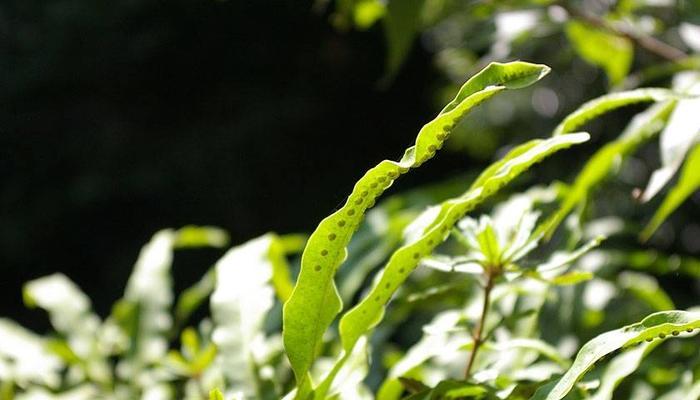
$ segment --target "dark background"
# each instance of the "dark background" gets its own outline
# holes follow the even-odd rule
[[[398,158],[420,127],[435,111],[425,95],[435,78],[428,56],[418,45],[393,83],[381,89],[378,84],[384,73],[385,52],[381,29],[360,33],[334,31],[324,13],[314,12],[310,1],[274,1],[142,0],[99,2],[72,0],[4,0],[0,6],[0,215],[0,314],[42,331],[49,325],[42,311],[28,311],[22,304],[21,285],[28,280],[57,271],[67,274],[91,297],[98,312],[105,315],[113,301],[120,297],[140,247],[159,229],[194,224],[218,225],[230,231],[233,244],[272,230],[283,233],[309,231],[344,199],[355,179],[367,168],[385,157]],[[175,260],[176,287],[183,287],[199,278],[221,252],[215,251],[187,251]],[[470,162],[464,157],[446,155],[425,174],[403,180],[398,189],[461,170]]]
[[[233,245],[267,232],[309,232],[345,199],[360,174],[384,158],[398,159],[423,124],[431,119],[459,83],[449,81],[428,49],[436,47],[424,38],[414,47],[394,80],[384,80],[386,51],[381,25],[364,32],[334,30],[327,11],[314,10],[313,1],[124,0],[107,2],[79,0],[5,0],[0,3],[0,263],[0,317],[10,317],[40,332],[49,328],[44,312],[24,308],[20,289],[25,281],[59,271],[72,278],[87,294],[103,317],[121,295],[140,249],[158,229],[194,224],[220,226],[230,232]],[[518,143],[549,132],[556,123],[582,103],[608,91],[604,73],[578,59],[559,30],[516,44],[510,57],[549,64],[554,71],[538,85],[556,91],[560,102],[556,115],[544,116],[533,112],[531,88],[511,93],[483,105],[481,116],[467,124],[480,136],[452,135],[448,147],[433,162],[396,182],[393,192],[452,177],[488,162],[504,144]],[[650,172],[658,166],[657,141],[644,146],[636,163],[629,163],[596,198],[597,215],[619,215],[633,226],[645,226],[661,199],[642,206],[631,200],[632,188],[645,186]],[[595,150],[616,136],[643,105],[615,112],[585,126],[592,134],[591,142],[551,159],[518,183],[569,181]],[[698,255],[699,194],[676,212],[648,245],[667,251]],[[175,257],[174,276],[177,291],[198,280],[223,250],[186,250]],[[696,301],[695,281],[674,274],[660,280],[680,309]],[[488,51],[493,25],[476,23],[477,40],[469,33],[467,44]],[[635,233],[610,244],[616,248],[640,248]],[[638,50],[634,61],[642,66],[658,60]]]

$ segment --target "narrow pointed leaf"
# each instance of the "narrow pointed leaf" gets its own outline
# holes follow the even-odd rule
[[[607,75],[610,85],[614,85],[620,82],[627,76],[633,59],[634,46],[628,38],[617,35],[578,21],[572,21],[567,24],[566,31],[568,37],[575,51],[587,62],[596,66],[603,68]]]
[[[340,358],[334,371],[341,367],[346,356],[350,354],[358,339],[369,332],[382,319],[385,307],[395,292],[417,266],[422,258],[432,253],[436,246],[445,240],[453,226],[469,211],[502,188],[534,164],[558,151],[588,140],[589,135],[585,133],[578,133],[542,140],[536,140],[534,145],[530,143],[524,144],[529,149],[524,152],[517,148],[512,151],[518,156],[505,155],[508,160],[496,172],[490,172],[490,178],[485,180],[482,186],[471,189],[461,196],[443,202],[433,214],[432,220],[425,221],[425,227],[422,232],[394,253],[383,270],[370,291],[362,301],[343,316],[340,322],[340,333],[345,355]],[[334,378],[332,371],[319,388],[319,395],[323,395],[322,387],[327,387]]]
[[[678,181],[674,187],[669,192],[656,212],[648,225],[643,231],[641,235],[642,240],[647,240],[669,216],[677,208],[691,195],[700,187],[700,145],[697,145],[690,153],[685,162]]]
[[[700,313],[696,312],[676,311],[665,311],[652,314],[645,318],[641,322],[602,334],[588,342],[581,348],[574,361],[571,368],[552,386],[544,386],[537,391],[531,400],[559,400],[565,397],[575,385],[595,363],[606,355],[625,347],[640,344],[645,341],[652,341],[658,338],[662,339],[679,335],[685,332],[684,337],[688,334],[696,334],[700,328]]]
[[[562,200],[558,210],[545,222],[541,228],[544,232],[545,236],[549,238],[560,224],[575,207],[591,195],[592,191],[608,177],[622,160],[632,153],[642,144],[658,133],[663,127],[675,105],[675,101],[667,101],[653,106],[644,112],[636,115],[619,138],[605,145],[593,155],[580,172]]]
[[[535,81],[547,73],[549,67],[521,62],[507,64],[492,63],[466,83],[455,100],[432,121],[425,125],[418,134],[415,145],[407,150],[399,162],[383,161],[366,173],[356,184],[346,203],[337,211],[322,221],[310,237],[302,256],[301,269],[294,291],[284,307],[284,328],[283,333],[286,352],[293,368],[299,389],[296,396],[305,397],[309,390],[308,373],[323,335],[343,306],[333,279],[337,269],[346,257],[346,248],[354,232],[362,221],[364,213],[398,176],[432,158],[454,127],[472,108],[515,83],[519,87]],[[504,74],[497,73],[506,69],[510,73]],[[531,77],[530,81],[524,82],[525,77]]]
[[[575,111],[567,116],[554,130],[553,135],[562,135],[574,131],[589,121],[601,115],[619,108],[634,104],[648,102],[657,102],[667,100],[674,98],[674,93],[667,89],[657,88],[646,88],[608,94],[594,99],[585,103]]]

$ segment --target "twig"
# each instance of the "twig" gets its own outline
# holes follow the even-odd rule
[[[474,362],[479,348],[483,343],[483,339],[482,337],[490,303],[490,295],[493,288],[496,273],[493,268],[488,268],[486,273],[487,275],[487,280],[484,289],[484,299],[480,319],[476,328],[473,334],[473,348],[468,359],[465,371],[465,379],[469,379]]]
[[[566,10],[572,16],[600,29],[606,30],[612,33],[629,39],[648,51],[661,57],[671,61],[676,61],[689,56],[683,51],[662,41],[651,36],[614,25],[597,16],[579,10],[563,1],[556,3]]]

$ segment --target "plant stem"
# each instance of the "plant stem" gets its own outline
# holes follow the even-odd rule
[[[651,36],[647,35],[617,26],[615,26],[602,18],[579,10],[563,1],[556,3],[566,10],[572,16],[600,29],[606,30],[612,33],[626,38],[638,44],[639,46],[656,55],[671,61],[675,61],[689,57],[686,53],[681,50]]]
[[[481,314],[477,327],[473,334],[473,348],[468,359],[465,371],[465,379],[469,379],[474,362],[479,348],[483,342],[483,338],[484,328],[490,304],[490,297],[493,287],[496,274],[493,267],[487,268],[486,276],[487,280],[484,289],[484,296]]]

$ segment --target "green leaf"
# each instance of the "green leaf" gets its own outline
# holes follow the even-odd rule
[[[384,2],[377,0],[357,0],[354,5],[352,11],[354,25],[362,30],[368,29],[376,23],[380,19],[386,15],[387,8]]]
[[[209,400],[224,400],[224,397],[222,392],[218,389],[212,389],[209,394]]]
[[[654,311],[664,311],[671,310],[675,308],[673,301],[658,283],[655,278],[649,275],[628,271],[624,271],[618,275],[617,280],[618,287],[627,291],[640,300],[644,302]]]
[[[383,161],[366,173],[356,184],[346,203],[337,211],[322,221],[310,237],[302,257],[300,273],[292,295],[285,304],[283,317],[284,327],[283,333],[286,352],[293,368],[299,389],[296,396],[305,397],[311,389],[307,374],[312,364],[324,333],[342,308],[342,304],[333,279],[337,269],[347,256],[346,248],[354,232],[362,221],[365,212],[399,175],[419,166],[434,156],[454,127],[472,108],[515,83],[517,87],[536,80],[549,70],[547,66],[516,62],[508,64],[492,63],[468,81],[460,91],[456,100],[419,131],[415,145],[407,150],[399,162]],[[501,76],[497,71],[509,71]],[[524,77],[531,77],[525,83]]]
[[[585,165],[563,198],[558,209],[540,228],[547,238],[551,237],[558,226],[575,207],[583,202],[601,182],[619,166],[622,160],[632,153],[642,144],[650,139],[662,129],[675,105],[675,101],[672,100],[656,104],[634,117],[619,138],[607,144],[597,151]]]
[[[606,367],[600,379],[600,386],[589,400],[612,400],[614,391],[624,378],[632,374],[639,367],[645,356],[663,341],[654,341],[650,343],[646,342],[613,358]]]
[[[589,121],[606,113],[629,105],[646,102],[657,102],[676,98],[671,90],[659,88],[644,88],[604,95],[585,103],[575,111],[567,116],[554,130],[553,135],[560,135],[568,133],[577,129]]]
[[[202,303],[207,299],[214,289],[216,284],[216,274],[214,268],[210,268],[199,281],[182,292],[176,303],[174,311],[174,329],[176,333],[187,321],[193,312],[197,310]]]
[[[555,277],[548,281],[555,285],[562,286],[575,285],[582,282],[592,279],[594,275],[588,271],[571,271],[564,274]]]
[[[428,389],[405,398],[405,400],[438,400],[471,399],[498,399],[495,395],[491,394],[489,389],[484,386],[476,384],[472,382],[451,380],[447,380],[441,382],[433,388]]]
[[[688,156],[685,162],[678,181],[675,186],[671,189],[649,223],[641,233],[642,240],[648,240],[658,228],[668,217],[678,207],[691,195],[700,187],[700,156],[700,145],[696,145]]]
[[[679,76],[674,82],[674,90],[692,97],[680,99],[669,119],[668,123],[660,136],[661,168],[654,171],[642,196],[642,201],[648,201],[656,195],[676,173],[691,148],[700,141],[700,120],[697,116],[697,111],[700,107],[700,76],[693,73],[688,73]]]
[[[177,248],[217,247],[219,248],[227,246],[229,242],[228,234],[225,230],[215,227],[189,225],[179,229],[176,233],[176,237],[174,247]]]
[[[384,19],[384,28],[388,50],[387,59],[387,76],[392,77],[397,73],[410,51],[416,35],[420,27],[420,16],[425,0],[389,0],[386,9],[386,13]]]
[[[645,341],[652,341],[657,338],[662,339],[672,336],[687,336],[684,332],[695,334],[694,329],[700,329],[700,313],[696,312],[676,311],[665,311],[652,314],[645,318],[641,322],[602,334],[591,340],[582,347],[577,355],[571,368],[551,387],[547,386],[540,388],[530,400],[559,400],[563,398],[596,362],[605,356],[619,349],[640,344]]]
[[[501,164],[501,168],[491,174],[490,178],[485,180],[482,186],[471,189],[459,197],[447,200],[437,207],[428,210],[428,214],[418,218],[425,221],[423,230],[416,228],[420,233],[392,255],[370,291],[361,302],[345,314],[340,321],[340,332],[344,353],[349,355],[358,339],[369,332],[382,319],[385,307],[395,292],[418,264],[421,258],[431,254],[435,247],[446,239],[452,227],[469,211],[484,201],[537,162],[558,151],[589,140],[589,135],[585,133],[578,133],[542,140],[535,140],[535,146],[531,142],[524,145],[529,149],[525,152],[517,148],[511,151],[518,156],[509,154],[504,157],[509,160]],[[332,372],[319,388],[318,392],[323,395],[323,387],[327,387],[334,378]],[[338,369],[343,364],[345,356],[341,356],[334,370]]]
[[[573,47],[580,57],[589,63],[596,66],[602,67],[605,71],[608,77],[610,85],[614,85],[620,82],[627,76],[633,59],[634,47],[632,43],[629,39],[589,25],[578,21],[572,21],[567,24],[566,29],[567,36]]]

